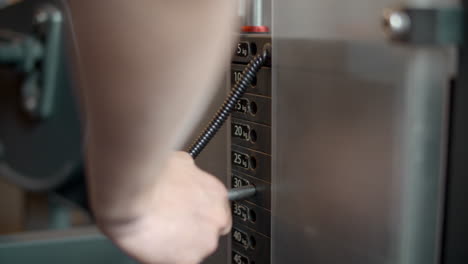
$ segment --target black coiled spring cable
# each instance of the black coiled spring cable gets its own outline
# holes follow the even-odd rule
[[[251,84],[257,73],[270,57],[271,53],[271,44],[266,44],[263,48],[262,53],[255,56],[249,63],[243,71],[239,79],[232,88],[230,93],[224,102],[208,125],[195,141],[187,152],[195,159],[209,143],[225,122],[234,108],[239,99],[243,96],[247,89]]]

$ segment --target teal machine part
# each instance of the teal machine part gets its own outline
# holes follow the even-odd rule
[[[29,73],[33,71],[36,62],[43,58],[43,47],[41,43],[37,40],[35,38],[24,35],[15,34],[14,32],[2,31],[0,33],[0,63],[17,64],[22,71]]]
[[[84,177],[76,172],[82,168],[80,125],[68,68],[67,58],[63,49],[64,27],[65,18],[62,14],[61,1],[25,1],[1,10],[0,21],[0,93],[0,176],[29,191],[51,191],[64,185],[74,177]]]
[[[17,264],[28,263],[36,263],[40,264],[44,263],[91,264],[101,264],[105,263],[122,264],[129,264],[138,263],[125,255],[94,228],[81,228],[81,229],[57,231],[40,232],[10,236],[0,237],[0,263],[13,263]]]
[[[0,177],[26,190],[49,193],[51,207],[50,226],[53,230],[0,237],[0,263],[85,263],[94,264],[109,263],[124,264],[135,263],[94,228],[66,229],[69,224],[69,214],[59,201],[63,198],[86,207],[86,196],[82,162],[80,125],[67,58],[63,48],[66,17],[62,15],[63,1],[28,0],[0,10]]]
[[[29,34],[25,34],[3,30],[0,31],[0,63],[15,65],[18,70],[25,74],[21,90],[22,103],[24,109],[32,118],[39,119],[45,119],[52,114],[55,94],[57,86],[57,77],[60,58],[60,47],[62,43],[61,35],[63,20],[61,12],[53,6],[44,6],[37,10],[33,20],[34,32]]]

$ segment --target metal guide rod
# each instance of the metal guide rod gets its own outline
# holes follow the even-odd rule
[[[263,0],[246,0],[248,1],[246,19],[246,25],[249,26],[263,26]]]

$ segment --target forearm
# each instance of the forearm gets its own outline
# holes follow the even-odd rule
[[[81,84],[88,137],[88,177],[93,205],[103,218],[118,219],[125,215],[131,217],[142,212],[147,194],[158,181],[158,173],[165,161],[169,151],[173,150],[183,142],[194,122],[198,120],[199,109],[211,98],[217,80],[230,53],[234,16],[233,0],[205,0],[196,1],[186,0],[141,0],[137,1],[119,0],[112,1],[74,0],[70,3],[77,43],[81,73]]]

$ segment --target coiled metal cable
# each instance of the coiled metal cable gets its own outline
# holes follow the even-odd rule
[[[230,93],[224,102],[208,125],[188,150],[188,153],[195,159],[208,144],[222,126],[227,119],[234,108],[238,100],[243,96],[247,89],[251,84],[257,73],[260,69],[270,57],[271,53],[271,44],[266,44],[263,48],[262,53],[255,56],[249,63],[243,71],[239,79],[232,88]]]

